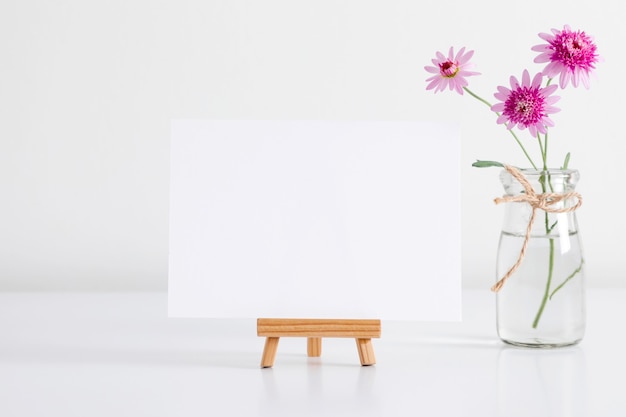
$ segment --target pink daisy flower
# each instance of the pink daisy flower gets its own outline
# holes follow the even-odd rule
[[[552,34],[544,33],[540,33],[539,37],[546,41],[547,44],[536,45],[530,49],[541,54],[535,58],[533,62],[540,63],[548,62],[543,72],[548,78],[553,78],[560,74],[559,82],[560,88],[565,88],[571,80],[573,86],[577,87],[581,81],[586,88],[589,88],[589,74],[594,69],[599,58],[596,52],[596,47],[592,37],[581,31],[573,31],[567,24],[562,31],[552,29]]]
[[[501,101],[490,108],[494,111],[503,113],[497,119],[498,124],[506,124],[508,130],[516,126],[521,130],[528,128],[531,135],[536,138],[538,133],[546,134],[546,128],[554,126],[553,121],[547,116],[561,110],[553,106],[561,97],[551,95],[559,88],[556,84],[541,88],[542,73],[537,73],[531,81],[528,70],[524,70],[521,83],[512,75],[510,79],[510,89],[503,86],[498,86],[494,97]]]
[[[443,91],[447,86],[450,90],[454,90],[463,95],[463,87],[467,87],[468,83],[466,77],[481,74],[477,72],[468,71],[473,65],[469,62],[475,51],[469,51],[465,52],[465,47],[461,48],[455,56],[454,50],[451,46],[447,57],[440,52],[436,52],[436,58],[432,60],[433,66],[428,66],[424,67],[426,71],[434,75],[425,80],[430,83],[426,86],[426,90],[434,89],[434,92]]]

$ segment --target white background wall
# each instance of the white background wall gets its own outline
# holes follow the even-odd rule
[[[557,166],[567,151],[572,151],[571,166],[581,170],[580,191],[586,200],[578,215],[587,257],[588,283],[593,286],[622,286],[626,227],[621,169],[626,144],[623,126],[625,14],[619,0],[501,2],[497,1],[327,0],[223,0],[108,0],[5,0],[0,3],[0,290],[129,289],[163,290],[167,288],[169,121],[175,118],[266,119],[445,120],[463,124],[463,265],[465,286],[489,287],[494,281],[495,253],[503,208],[494,206],[491,199],[501,194],[497,169],[479,170],[470,166],[475,159],[497,159],[524,166],[522,154],[486,107],[467,96],[426,92],[424,65],[428,65],[436,50],[465,46],[476,50],[474,61],[483,76],[472,78],[470,87],[491,101],[496,86],[506,84],[510,75],[520,76],[523,69],[540,71],[530,47],[542,42],[536,35],[567,23],[594,35],[604,59],[590,88],[562,91],[561,112],[553,117],[550,151]],[[424,149],[424,158],[438,158],[442,170],[457,161]],[[523,133],[534,153],[536,142]]]

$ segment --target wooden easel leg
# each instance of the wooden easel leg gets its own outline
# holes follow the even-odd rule
[[[279,339],[279,337],[267,337],[266,340],[261,363],[261,368],[267,368],[273,366],[277,350]]]
[[[381,334],[381,325],[379,319],[359,319],[355,320],[345,319],[331,319],[257,318],[257,336],[266,338],[265,346],[261,363],[261,368],[268,368],[273,366],[280,337],[307,337],[307,356],[312,357],[321,357],[322,345],[322,338],[327,337],[355,338],[361,365],[374,365],[376,361],[371,340],[373,338],[379,338]]]
[[[362,366],[373,365],[376,363],[373,347],[372,342],[371,344],[371,339],[367,338],[357,338],[356,340],[360,361]]]
[[[320,337],[310,337],[308,338],[307,339],[307,355],[310,357],[320,357],[321,355],[322,343],[322,338]]]

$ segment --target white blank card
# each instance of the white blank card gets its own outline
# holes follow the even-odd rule
[[[171,141],[169,297],[169,316],[176,317],[374,318],[391,320],[450,321],[461,319],[459,128],[445,124],[416,122],[330,121],[234,121],[176,120],[172,122]]]

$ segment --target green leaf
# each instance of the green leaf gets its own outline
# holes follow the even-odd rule
[[[482,168],[491,167],[498,167],[503,168],[504,164],[501,163],[496,161],[484,161],[478,160],[471,165],[474,167]]]
[[[565,158],[562,168],[564,170],[568,169],[568,165],[570,160],[570,152],[568,152]]]

